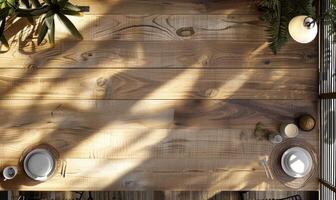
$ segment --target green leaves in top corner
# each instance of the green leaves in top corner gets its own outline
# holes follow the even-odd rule
[[[69,19],[62,13],[59,13],[57,14],[59,18],[71,33],[73,36],[79,39],[83,39],[82,35],[80,33]]]
[[[37,28],[38,36],[37,41],[40,45],[45,38],[48,34],[48,39],[51,44],[54,44],[55,40],[55,34],[56,30],[55,23],[55,16],[58,16],[59,19],[69,31],[73,36],[79,39],[84,39],[80,33],[75,26],[67,16],[67,15],[78,16],[82,16],[81,10],[76,6],[72,4],[67,0],[4,0],[0,0],[0,41],[3,46],[9,47],[7,40],[4,35],[5,28],[8,16],[18,17],[22,17],[27,18],[33,25],[37,19],[39,21],[38,30]]]
[[[24,16],[30,16],[43,15],[43,19],[41,22],[39,31],[38,36],[38,44],[42,44],[41,43],[48,32],[49,43],[54,44],[55,40],[55,16],[58,15],[59,19],[69,31],[73,36],[79,39],[84,39],[80,33],[71,21],[65,15],[82,16],[79,8],[66,0],[45,0],[45,3],[40,7],[35,9],[29,10],[20,10],[19,15]]]
[[[269,47],[275,55],[281,48],[289,39],[288,25],[291,19],[299,15],[305,15],[315,17],[315,9],[312,0],[259,0],[258,7],[262,14],[261,19],[262,20],[267,23],[267,28],[266,30],[268,35],[269,41]]]
[[[0,0],[0,49],[2,45],[5,46],[7,50],[4,51],[0,51],[0,53],[2,53],[8,51],[9,47],[8,41],[7,40],[4,34],[7,17],[11,15],[13,9],[11,3],[12,5],[13,1]]]

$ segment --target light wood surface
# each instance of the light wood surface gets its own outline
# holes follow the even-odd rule
[[[224,1],[220,2],[216,1],[208,1],[186,0],[181,1],[179,0],[158,0],[154,1],[148,0],[104,0],[103,3],[97,3],[97,0],[74,0],[73,3],[79,5],[90,5],[90,14],[147,14],[147,15],[154,14],[221,14],[258,14],[254,6],[254,2],[250,0],[228,1]]]
[[[276,198],[278,199],[296,195],[300,195],[301,198],[305,200],[316,200],[319,192],[293,191],[274,191],[258,192],[260,191],[252,192],[230,192],[226,191],[217,193],[215,195],[205,191],[138,191],[113,191],[83,192],[85,193],[77,192],[26,192],[10,191],[8,200],[16,200],[21,197],[32,198],[48,199],[61,200],[71,200],[76,199],[83,195],[82,198],[85,199],[89,198],[90,193],[93,199],[106,200],[191,200],[189,199],[198,200],[240,200],[242,194],[245,199],[272,199]]]
[[[108,100],[115,99],[303,99],[316,98],[316,89],[317,91],[316,79],[317,69],[311,69],[210,69],[206,70],[202,69],[116,69],[62,69],[64,70],[54,69],[22,70],[17,69],[3,69],[0,78],[0,99],[33,99],[37,98],[44,99],[104,99]]]
[[[72,21],[79,27],[84,27],[84,31],[83,34],[84,40],[139,40],[143,41],[160,40],[219,40],[242,41],[264,41],[265,36],[265,32],[258,29],[264,29],[263,25],[256,15],[144,15],[86,15],[83,17],[71,17]],[[185,36],[181,36],[176,32],[181,28],[192,28],[194,34]],[[59,38],[64,38],[71,39],[70,35],[65,29],[61,28],[57,36]],[[61,25],[59,22],[55,25]]]
[[[176,68],[184,69],[189,68],[254,69],[304,69],[311,68],[316,69],[317,55],[315,42],[308,45],[304,45],[291,42],[282,49],[280,54],[274,55],[267,47],[266,41],[253,41],[249,42],[239,41],[164,41],[121,41],[109,40],[107,41],[84,41],[80,42],[72,41],[59,41],[54,48],[49,48],[48,43],[38,46],[34,43],[30,43],[26,46],[19,50],[17,44],[6,54],[0,55],[0,68],[92,68],[96,69],[105,68],[116,68],[121,69],[132,68],[136,69],[147,68],[163,68],[167,69]],[[15,58],[14,63],[8,61]]]
[[[75,41],[63,28],[58,28],[56,46],[50,47],[45,41],[42,46],[37,46],[35,41],[20,41],[16,34],[15,27],[10,27],[6,34],[10,36],[13,46],[8,53],[0,55],[0,168],[17,163],[26,148],[43,143],[51,144],[60,154],[59,166],[51,179],[43,183],[33,182],[26,178],[21,169],[17,179],[0,183],[0,189],[75,191],[74,190],[201,190],[214,194],[219,191],[242,190],[290,190],[276,180],[268,178],[260,161],[272,151],[273,145],[265,140],[257,141],[253,133],[256,123],[261,122],[270,130],[276,131],[281,122],[294,121],[301,113],[308,113],[317,118],[317,92],[318,56],[316,42],[304,45],[291,42],[274,56],[267,47],[267,38],[255,7],[248,0],[209,1],[187,0],[178,1],[116,0],[75,0],[79,5],[89,5],[91,12],[80,18],[71,18],[84,35],[84,41]],[[300,138],[307,141],[318,151],[318,131],[316,127],[312,132],[300,134]],[[317,174],[302,190],[318,190]],[[185,29],[195,32],[188,36],[181,36],[179,31]],[[62,175],[60,168],[66,164],[66,172]]]

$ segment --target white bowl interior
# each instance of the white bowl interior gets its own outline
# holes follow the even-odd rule
[[[35,180],[41,181],[45,181],[53,172],[55,168],[55,161],[52,155],[48,150],[44,149],[36,149],[27,154],[27,155],[24,160],[24,169],[27,175],[31,178]]]
[[[303,177],[307,175],[310,171],[312,167],[312,159],[310,154],[304,149],[300,147],[295,147],[288,149],[283,155],[281,161],[282,167],[286,174],[293,177]]]

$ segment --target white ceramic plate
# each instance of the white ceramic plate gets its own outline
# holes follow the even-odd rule
[[[286,174],[292,177],[296,178],[300,178],[306,176],[311,171],[312,167],[312,158],[308,151],[300,147],[294,147],[285,151],[282,156],[281,160],[281,164],[282,168]]]
[[[23,165],[24,166],[24,170],[28,176],[34,180],[41,181],[46,181],[53,173],[55,169],[55,160],[53,156],[48,150],[44,149],[34,149],[26,155]]]

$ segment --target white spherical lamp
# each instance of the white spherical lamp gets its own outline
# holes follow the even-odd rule
[[[317,25],[316,21],[312,18],[307,16],[301,15],[293,18],[289,23],[288,29],[289,31],[290,36],[296,41],[300,43],[308,43],[314,40],[316,36],[318,31],[317,29]]]

